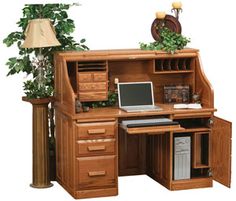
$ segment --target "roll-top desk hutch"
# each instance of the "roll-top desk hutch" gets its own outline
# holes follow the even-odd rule
[[[231,174],[231,123],[215,116],[214,99],[213,90],[202,69],[198,49],[185,49],[171,55],[161,51],[123,50],[110,50],[75,52],[57,52],[54,57],[55,67],[56,148],[57,181],[75,198],[83,198],[118,195],[118,176],[146,174],[170,190],[178,190],[195,188],[212,187],[213,179],[229,187]],[[85,112],[76,113],[76,99],[81,102],[102,101],[107,100],[109,91],[116,91],[115,77],[121,82],[152,81],[156,104],[161,107],[161,111],[127,113],[116,106],[95,108]],[[174,109],[172,104],[164,104],[164,89],[165,85],[189,85],[191,94],[200,93],[202,109]],[[191,175],[189,179],[175,180],[173,167],[174,163],[173,144],[175,136],[191,136]],[[178,121],[180,125],[168,126],[144,127],[124,129],[120,127],[120,122],[125,119],[157,118],[166,117]]]

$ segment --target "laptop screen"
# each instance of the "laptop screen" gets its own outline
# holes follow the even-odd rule
[[[153,91],[152,82],[128,82],[126,83],[118,83],[119,104],[120,107],[133,106],[139,106],[150,105],[154,105],[153,96]]]

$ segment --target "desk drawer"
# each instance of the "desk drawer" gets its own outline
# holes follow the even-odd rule
[[[78,76],[79,82],[92,82],[93,81],[93,77],[91,73],[79,73]]]
[[[76,146],[76,156],[81,156],[85,155],[88,156],[97,155],[114,154],[115,152],[115,139],[98,139],[96,140],[78,140]]]
[[[101,73],[98,72],[96,73],[94,73],[94,81],[96,82],[107,81],[107,73],[105,72],[99,72]]]
[[[96,92],[79,92],[79,97],[80,101],[103,101],[107,100],[107,95],[108,95],[106,90],[102,91]]]
[[[77,173],[76,177],[77,185],[80,189],[93,188],[104,187],[108,187],[115,186],[117,183],[116,158],[116,156],[102,156],[98,157],[87,157],[77,158],[77,165],[76,169]]]
[[[185,114],[187,113],[182,113],[174,114],[174,119],[185,119],[200,118],[208,118],[206,117],[210,118],[212,116],[212,112],[191,112],[193,113],[189,113]]]
[[[93,139],[100,138],[109,137],[113,138],[115,134],[116,124],[116,122],[99,122],[97,123],[85,123],[77,124],[77,139]]]
[[[79,83],[79,91],[83,92],[86,91],[84,92],[89,91],[94,91],[94,92],[102,90],[102,91],[106,91],[107,87],[107,86],[106,82],[95,82],[93,83]]]

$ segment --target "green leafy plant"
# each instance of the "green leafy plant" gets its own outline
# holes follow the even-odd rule
[[[160,33],[160,40],[148,44],[142,43],[140,43],[140,49],[145,50],[163,50],[169,53],[173,53],[172,54],[176,52],[176,50],[180,50],[184,48],[190,41],[190,39],[183,36],[182,35],[172,31],[169,29],[165,27],[159,31]]]
[[[75,27],[74,21],[68,17],[67,12],[71,6],[76,5],[64,4],[35,4],[33,5],[27,5],[22,9],[23,13],[23,17],[17,22],[19,29],[21,30],[10,33],[2,42],[8,47],[13,45],[17,45],[19,52],[18,56],[9,58],[6,64],[9,69],[8,75],[13,75],[21,72],[26,73],[27,76],[32,78],[24,82],[23,86],[25,94],[29,98],[41,98],[48,97],[53,95],[53,51],[70,50],[88,50],[88,48],[85,44],[85,39],[80,40],[80,42],[76,42],[71,35],[74,31]],[[28,24],[29,20],[37,18],[49,18],[51,22],[55,29],[57,38],[61,44],[61,46],[54,47],[42,48],[42,54],[47,57],[49,62],[47,64],[45,72],[46,84],[42,87],[37,86],[37,72],[29,59],[39,54],[39,49],[34,48],[30,49],[25,49],[21,47],[25,39],[24,32]]]

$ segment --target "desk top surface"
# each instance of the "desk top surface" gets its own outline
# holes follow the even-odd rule
[[[173,104],[156,104],[162,108],[162,110],[158,111],[138,112],[134,112],[128,113],[122,110],[117,107],[110,107],[98,108],[90,109],[89,112],[83,112],[79,113],[74,116],[73,115],[73,119],[77,119],[81,120],[86,119],[96,119],[107,118],[136,117],[159,115],[179,115],[183,114],[191,116],[202,115],[206,115],[214,112],[217,110],[214,108],[204,108],[204,107],[200,109],[175,109],[173,108]]]

